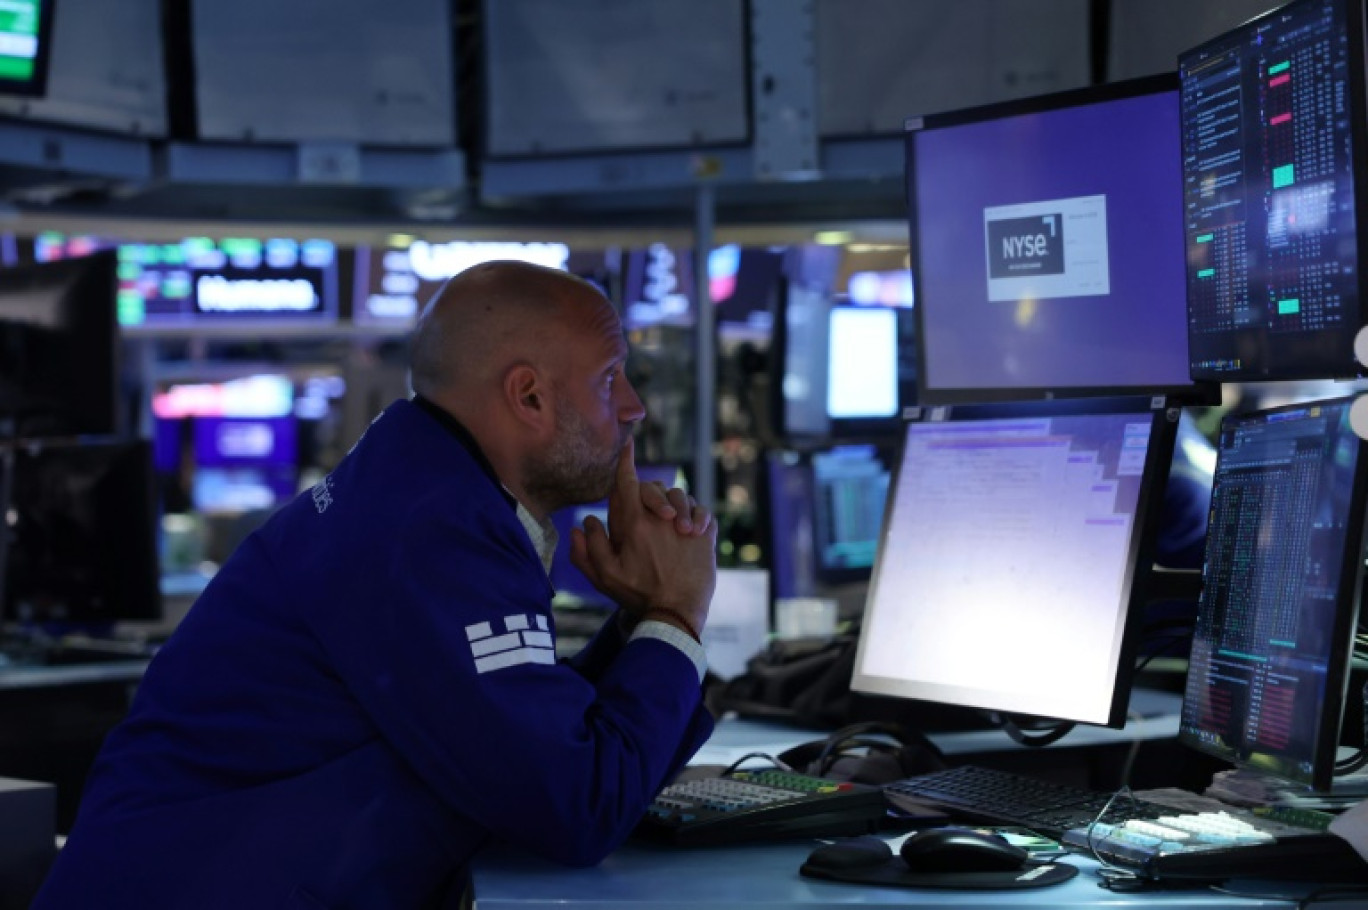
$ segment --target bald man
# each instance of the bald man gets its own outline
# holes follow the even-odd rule
[[[645,411],[623,373],[627,347],[614,309],[592,285],[557,271],[515,263],[490,263],[458,274],[428,304],[412,337],[412,398],[389,405],[329,476],[279,511],[232,555],[152,662],[126,720],[110,734],[93,769],[73,830],[33,908],[392,908],[457,906],[473,853],[494,837],[570,864],[595,864],[630,833],[652,798],[712,732],[699,690],[705,667],[699,642],[715,580],[715,523],[682,493],[636,483],[630,433]],[[592,519],[573,533],[572,559],[621,609],[581,654],[563,663],[555,658],[548,568],[556,542],[551,511],[609,496],[609,527]]]

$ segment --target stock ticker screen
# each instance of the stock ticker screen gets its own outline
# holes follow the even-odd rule
[[[1364,103],[1355,84],[1364,78],[1360,15],[1347,0],[1298,0],[1179,56],[1191,367],[1193,378],[1225,381],[1347,377],[1354,375],[1353,338],[1363,322],[1358,289],[1359,255],[1355,208],[1355,155],[1362,156],[1360,127],[1353,122]]]

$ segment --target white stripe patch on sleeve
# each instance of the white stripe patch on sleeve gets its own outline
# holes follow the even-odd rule
[[[477,672],[481,674],[527,663],[555,664],[554,640],[550,633],[547,619],[541,615],[514,614],[503,618],[504,629],[496,634],[491,622],[482,622],[465,626]]]

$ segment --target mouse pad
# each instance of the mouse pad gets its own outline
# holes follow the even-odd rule
[[[1079,869],[1069,864],[1034,861],[1028,861],[1019,869],[1004,871],[950,872],[915,872],[909,869],[900,856],[894,854],[880,841],[877,848],[870,842],[867,851],[860,842],[865,838],[821,846],[814,850],[800,868],[800,873],[808,877],[842,882],[910,888],[974,890],[1003,890],[1037,888],[1060,884],[1075,876]]]

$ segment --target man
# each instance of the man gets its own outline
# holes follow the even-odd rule
[[[414,333],[411,374],[415,397],[388,407],[329,476],[280,511],[233,554],[150,666],[127,719],[108,738],[88,783],[76,824],[34,906],[40,908],[454,907],[472,855],[490,838],[502,838],[566,863],[594,864],[626,838],[652,798],[712,731],[699,691],[704,668],[699,642],[715,580],[715,523],[680,493],[636,484],[630,432],[645,410],[623,374],[626,343],[613,308],[593,286],[558,271],[515,263],[490,263],[458,274],[428,305]],[[622,610],[570,665],[555,663],[548,568],[555,543],[551,511],[609,495],[609,528],[594,520],[573,534],[572,559]]]

